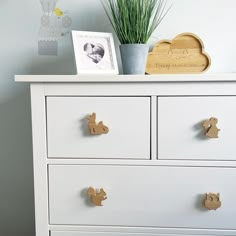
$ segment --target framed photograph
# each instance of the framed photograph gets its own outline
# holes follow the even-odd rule
[[[72,37],[74,48],[75,58],[77,70],[77,74],[118,74],[118,68],[115,50],[113,37],[111,33],[90,32],[84,31],[72,31]]]

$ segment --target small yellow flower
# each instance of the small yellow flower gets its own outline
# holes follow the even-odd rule
[[[64,15],[64,12],[59,9],[61,8],[56,8],[55,7],[54,12],[58,17],[60,17]]]

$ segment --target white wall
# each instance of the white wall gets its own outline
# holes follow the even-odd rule
[[[37,56],[37,36],[41,11],[39,0],[0,0],[0,122],[0,235],[9,236],[34,236],[33,185],[31,135],[29,85],[14,83],[14,74],[75,74],[75,66],[71,40],[68,36],[60,42],[59,53],[58,57]],[[236,0],[168,0],[174,4],[169,14],[150,41],[152,43],[160,39],[172,38],[176,35],[183,32],[193,32],[201,37],[205,44],[206,51],[212,56],[212,66],[208,73],[217,72],[236,72],[235,48],[236,36],[235,24],[236,20]],[[112,30],[100,4],[100,0],[59,0],[59,7],[68,10],[73,20],[73,30],[101,31],[107,32]]]

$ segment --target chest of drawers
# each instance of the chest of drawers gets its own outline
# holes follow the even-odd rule
[[[236,187],[236,74],[201,75],[131,76],[16,76],[16,82],[31,82],[31,90],[34,172],[35,206],[36,236],[95,236],[99,235],[110,236],[129,236],[226,235],[236,235]]]

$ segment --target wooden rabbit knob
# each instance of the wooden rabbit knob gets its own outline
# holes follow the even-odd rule
[[[103,189],[102,187],[98,193],[94,188],[90,187],[89,186],[87,193],[91,200],[94,205],[99,206],[103,206],[102,203],[102,201],[107,199],[107,197],[106,193]]]
[[[218,192],[217,194],[213,193],[208,193],[210,194],[206,194],[205,202],[204,203],[205,207],[209,210],[215,210],[221,207],[220,195]]]
[[[95,135],[106,134],[109,132],[109,128],[103,124],[103,121],[100,121],[97,125],[96,120],[96,113],[91,113],[93,114],[89,116],[88,120],[89,120],[88,124],[90,131],[91,135]]]
[[[210,138],[218,138],[218,134],[220,130],[220,129],[217,128],[216,124],[218,123],[218,119],[214,117],[211,117],[210,119],[203,122],[202,126],[204,127],[205,131],[205,135]]]

